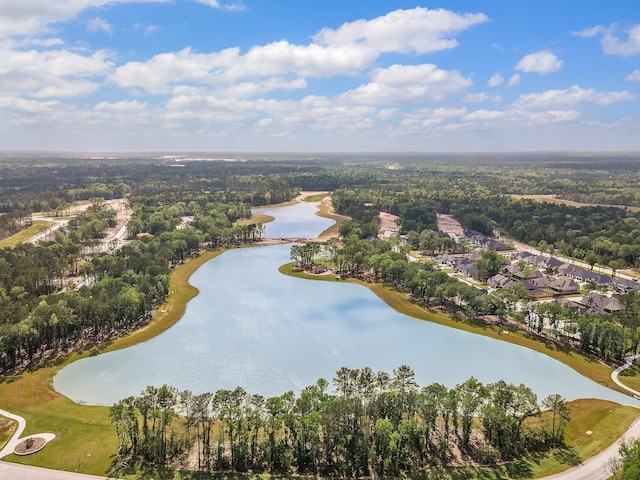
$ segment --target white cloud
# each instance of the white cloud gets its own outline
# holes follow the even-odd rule
[[[606,31],[606,28],[600,25],[599,25],[579,31],[576,31],[572,32],[572,35],[584,38],[590,38],[595,36]]]
[[[207,5],[213,8],[218,9],[230,11],[242,11],[246,10],[246,6],[244,5],[242,1],[238,0],[233,1],[222,4],[217,0],[195,0],[201,4]]]
[[[214,8],[219,9],[221,8],[220,3],[216,0],[197,0],[197,3],[207,5]]]
[[[111,77],[114,82],[123,87],[141,87],[155,93],[165,92],[170,85],[178,85],[184,83],[194,83],[204,85],[225,85],[241,79],[255,79],[292,74],[298,77],[325,77],[340,74],[354,74],[372,64],[375,59],[375,55],[356,46],[330,47],[313,44],[306,46],[294,45],[284,40],[262,46],[253,47],[243,56],[236,47],[208,54],[192,52],[190,48],[175,52],[159,54],[144,62],[131,62],[117,68]]]
[[[480,109],[466,114],[463,118],[464,121],[486,121],[488,120],[493,121],[505,119],[509,115],[509,111],[504,111],[492,110]]]
[[[593,104],[601,106],[609,105],[617,102],[634,100],[636,96],[626,91],[620,91],[600,92],[593,89],[584,89],[574,85],[568,89],[560,90],[549,90],[543,93],[522,95],[514,102],[514,106],[518,108],[551,110],[574,107],[582,105]]]
[[[6,112],[22,114],[35,114],[49,112],[60,103],[56,101],[40,102],[42,101],[29,100],[17,97],[5,96],[0,96],[0,108]]]
[[[518,63],[515,68],[518,70],[528,73],[536,73],[543,75],[551,73],[560,70],[563,65],[563,61],[559,60],[553,53],[546,51],[540,51],[524,56]]]
[[[636,25],[629,29],[626,40],[621,40],[610,32],[606,32],[603,37],[601,42],[604,52],[610,55],[631,56],[640,53],[640,25]]]
[[[422,129],[441,125],[450,121],[460,120],[467,112],[467,108],[455,109],[442,108],[434,109],[427,108],[413,111],[405,114],[400,124],[401,128],[417,132]]]
[[[4,59],[0,66],[0,88],[3,92],[43,98],[48,97],[74,97],[86,95],[96,90],[100,86],[95,82],[86,79],[104,76],[111,67],[111,63],[107,60],[108,54],[103,51],[97,52],[90,56],[84,56],[64,50],[49,50],[45,51],[29,50],[25,51],[0,49],[0,57]]]
[[[31,96],[38,98],[70,98],[86,96],[98,90],[100,86],[98,83],[92,82],[85,80],[76,80],[72,81],[63,79],[53,79],[51,83],[33,92]]]
[[[161,93],[166,92],[169,85],[193,82],[212,83],[220,76],[222,69],[238,59],[238,49],[229,49],[216,53],[209,54],[193,53],[189,47],[177,52],[159,54],[144,62],[130,62],[117,68],[109,78],[121,87],[141,87],[155,93]]]
[[[86,30],[90,33],[93,33],[101,31],[111,34],[112,32],[112,27],[108,21],[104,19],[100,18],[93,18],[88,21]]]
[[[508,87],[512,87],[517,85],[520,84],[521,80],[521,76],[519,74],[515,74],[511,76],[507,84]]]
[[[284,74],[292,72],[304,76],[322,77],[340,74],[353,74],[372,64],[377,57],[376,53],[356,45],[326,46],[311,44],[307,46],[295,45],[284,40],[262,46],[252,47],[245,56],[239,57],[235,63],[229,65],[229,73],[234,79],[249,76],[263,76]]]
[[[477,127],[490,129],[496,131],[501,131],[514,127],[521,129],[528,128],[534,126],[545,126],[574,121],[580,117],[580,112],[572,109],[561,110],[531,111],[522,110],[517,109],[497,110],[490,110],[482,109],[470,112],[463,117],[463,122],[469,125],[473,125]]]
[[[50,0],[46,1],[38,0],[3,0],[0,4],[0,38],[16,35],[27,35],[44,31],[49,24],[68,20],[73,18],[82,11],[88,8],[118,3],[164,2],[172,0],[70,0],[58,1]]]
[[[471,14],[459,15],[446,10],[432,10],[418,8],[411,10],[398,10],[369,21],[363,20],[345,24],[337,30],[323,29],[315,36],[316,42],[308,45],[296,45],[284,40],[253,47],[244,55],[236,48],[210,53],[194,53],[189,47],[177,52],[168,52],[157,55],[144,62],[131,62],[117,68],[110,78],[118,85],[131,88],[143,88],[153,93],[167,92],[172,85],[189,84],[215,86],[219,88],[233,89],[244,97],[273,89],[304,88],[303,79],[357,74],[372,66],[381,53],[386,51],[415,52],[435,51],[456,46],[454,35],[471,26],[486,20],[484,14]],[[444,86],[437,88],[432,84],[426,94],[435,99],[448,89]],[[462,76],[450,72],[449,77],[454,83],[448,90],[460,88]],[[292,77],[298,80],[280,79],[268,86],[269,77]],[[408,96],[423,96],[416,87]],[[212,2],[219,6],[224,4],[218,2]]]
[[[464,100],[465,103],[480,103],[489,100],[489,95],[485,92],[481,92],[479,93],[470,93],[465,95]]]
[[[496,73],[488,80],[487,85],[490,87],[496,87],[500,85],[504,82],[504,78],[500,73]]]
[[[600,25],[595,26],[581,31],[573,32],[574,35],[584,38],[588,38],[602,34],[601,45],[604,53],[609,55],[630,56],[635,55],[640,53],[640,23],[628,29],[626,33],[626,39],[621,39],[616,35],[617,27],[614,25],[607,27]]]
[[[139,112],[145,110],[148,105],[144,102],[140,102],[136,100],[126,100],[113,103],[104,101],[99,103],[94,106],[94,111],[119,112]]]
[[[640,69],[636,69],[625,77],[625,80],[628,81],[640,81]]]
[[[297,90],[306,88],[307,84],[306,80],[302,78],[297,78],[292,80],[288,80],[280,77],[271,77],[259,82],[243,82],[235,83],[228,87],[218,90],[217,94],[238,98],[249,98],[275,90]]]
[[[422,53],[433,52],[454,48],[458,45],[455,35],[473,26],[487,21],[486,14],[465,14],[461,15],[444,9],[430,10],[426,8],[417,7],[411,10],[397,10],[371,20],[359,20],[344,24],[336,30],[327,28],[321,30],[313,37],[314,41],[320,44],[338,46],[357,45],[380,52]]]
[[[360,103],[369,104],[399,104],[411,102],[423,102],[432,100],[441,101],[449,95],[465,89],[472,85],[472,81],[464,77],[456,71],[443,70],[432,64],[423,64],[421,65],[393,65],[388,68],[374,70],[372,74],[372,82],[361,86],[354,90],[345,93],[344,98]]]

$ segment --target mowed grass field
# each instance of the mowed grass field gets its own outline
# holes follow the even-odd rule
[[[15,234],[0,241],[0,248],[6,248],[4,247],[12,248],[18,245],[25,243],[34,237],[51,227],[55,223],[41,220],[35,220],[31,226]]]

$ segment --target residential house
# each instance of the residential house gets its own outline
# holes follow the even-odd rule
[[[541,297],[546,295],[544,291],[543,291],[534,284],[530,282],[526,281],[522,281],[521,283],[522,283],[527,291],[529,297]]]
[[[460,273],[468,277],[472,277],[476,274],[478,270],[477,269],[473,264],[469,263],[465,263],[459,265],[454,268],[454,272],[456,273]]]
[[[498,251],[511,250],[512,247],[504,243],[494,239],[474,230],[466,229],[463,233],[464,236],[468,241],[485,249]]]
[[[498,289],[507,287],[512,284],[516,283],[516,281],[506,276],[501,274],[497,274],[487,280],[487,285],[491,288]]]
[[[548,278],[544,275],[542,275],[542,276],[534,278],[530,278],[532,279],[528,280],[539,288],[548,288],[550,284],[550,282]]]
[[[567,278],[558,278],[549,284],[549,288],[556,294],[565,295],[571,294],[575,294],[580,292],[580,287],[573,279]]]
[[[538,270],[533,269],[531,268],[527,269],[523,272],[516,262],[512,264],[508,265],[505,269],[506,272],[513,277],[519,280],[526,280],[530,281],[536,278],[544,277],[544,274]]]
[[[614,296],[609,296],[592,290],[588,295],[584,296],[577,300],[577,303],[587,308],[602,314],[609,314],[615,312],[622,311],[623,307],[619,300]]]
[[[640,286],[637,281],[632,279],[616,278],[612,278],[610,285],[614,288],[625,293],[637,290]]]

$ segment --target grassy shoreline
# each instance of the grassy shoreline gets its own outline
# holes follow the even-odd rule
[[[601,363],[595,358],[588,357],[568,348],[561,347],[551,342],[546,342],[524,335],[521,331],[509,330],[502,326],[491,325],[480,322],[471,323],[467,321],[457,320],[443,313],[430,311],[412,302],[408,296],[382,284],[372,283],[354,279],[347,279],[337,280],[334,275],[310,275],[303,272],[294,272],[290,263],[280,267],[281,273],[305,279],[329,281],[345,281],[362,285],[370,289],[389,306],[399,312],[416,319],[430,322],[511,343],[525,347],[547,355],[565,364],[581,374],[611,389],[627,394],[629,393],[622,389],[611,380],[611,368]]]

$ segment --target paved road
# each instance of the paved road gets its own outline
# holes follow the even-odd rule
[[[53,470],[42,468],[9,463],[0,461],[0,478],[8,480],[97,480],[106,479],[115,480],[111,477],[97,476]]]
[[[26,426],[26,422],[24,418],[1,409],[0,410],[0,415],[12,419],[18,423],[18,427],[11,438],[0,452],[0,458],[12,453],[16,445],[18,444],[20,436],[24,430]],[[0,477],[3,478],[12,478],[10,477]]]

